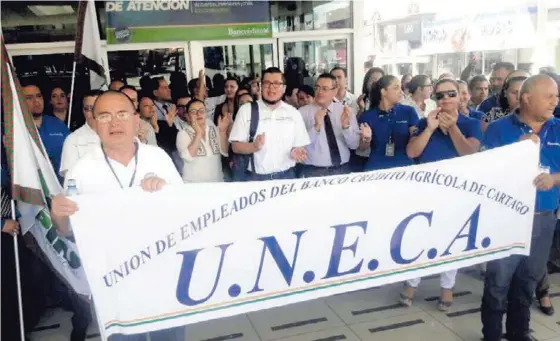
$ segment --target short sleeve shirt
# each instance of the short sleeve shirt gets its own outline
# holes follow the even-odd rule
[[[419,156],[418,161],[421,163],[425,163],[438,161],[458,157],[459,155],[449,135],[445,135],[440,129],[436,129],[432,135],[422,154]],[[463,135],[467,138],[474,138],[480,141],[482,140],[482,135],[480,121],[459,114],[457,122],[457,126]],[[417,135],[421,134],[427,127],[427,120],[425,119],[420,120],[416,134]]]
[[[398,104],[389,112],[384,112],[377,108],[365,112],[359,117],[358,124],[367,123],[372,130],[372,139],[370,156],[366,165],[365,169],[370,170],[406,166],[413,164],[413,160],[409,159],[406,153],[406,147],[410,138],[410,128],[417,126],[419,119],[416,111],[413,107],[406,105]],[[394,143],[394,156],[386,156],[387,143]]]
[[[100,144],[93,148],[91,152],[79,160],[66,174],[64,187],[66,190],[66,184],[69,179],[75,179],[79,194],[85,194],[105,192],[121,189],[121,185],[125,188],[129,187],[130,182],[132,178],[132,187],[138,187],[143,179],[147,174],[152,173],[165,180],[167,184],[174,185],[183,184],[183,181],[171,159],[161,148],[149,145],[138,143],[137,166],[134,157],[127,166],[110,159],[106,160]],[[114,172],[111,169],[111,165]]]

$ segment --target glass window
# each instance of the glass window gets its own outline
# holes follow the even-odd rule
[[[484,51],[484,70],[485,74],[489,75],[492,71],[493,66],[498,62],[512,62],[515,66],[515,58],[516,50],[503,50],[499,51]]]
[[[21,43],[68,41],[74,40],[76,31],[78,1],[47,1],[41,2],[19,1],[2,1],[1,6],[1,12],[2,30],[6,44]],[[95,2],[99,19],[104,20],[104,14],[100,13],[104,6],[104,1]],[[105,39],[105,26],[100,26],[101,39]]]
[[[351,1],[303,1],[270,1],[271,16],[273,20],[272,26],[275,33],[282,32],[286,32],[335,29],[348,28],[352,28],[352,18]]]
[[[432,56],[428,56],[428,61],[424,62],[421,62],[417,63],[416,67],[417,67],[418,74],[422,75],[426,75],[432,78],[434,78],[433,72],[432,69]]]
[[[284,71],[288,84],[298,85],[303,84],[314,86],[315,79],[322,73],[328,73],[333,67],[338,66],[348,69],[347,50],[347,39],[338,39],[336,40],[325,40],[292,42],[287,42],[283,44],[284,52]],[[348,79],[349,89],[353,83]]]
[[[412,63],[400,63],[402,64],[397,64],[398,70],[398,75],[401,76],[402,76],[406,74],[413,74],[413,67]]]
[[[210,79],[210,83],[207,84],[211,96],[218,96],[224,94],[224,80],[228,77],[236,77],[241,83],[246,77],[259,76],[263,70],[273,66],[274,61],[273,56],[273,44],[256,44],[254,45],[233,45],[204,47],[203,51],[205,64],[205,73]]]
[[[455,77],[459,78],[465,66],[464,63],[464,53],[449,53],[445,54],[441,54],[437,56],[438,60],[437,69],[437,75],[433,75],[434,77],[438,77],[444,73],[452,73]]]
[[[162,76],[170,83],[170,76],[172,72],[185,72],[186,68],[184,50],[179,48],[171,48],[169,49],[140,50],[108,52],[108,60],[111,78],[126,78],[128,84],[138,87],[140,86],[140,78],[146,74],[153,76]]]

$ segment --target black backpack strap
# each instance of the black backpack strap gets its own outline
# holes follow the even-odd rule
[[[259,112],[258,103],[256,102],[251,102],[251,118],[249,132],[249,142],[254,142],[254,138],[255,138],[258,126],[259,118]],[[256,173],[256,171],[254,163],[254,156],[252,153],[250,156],[251,168],[254,173]]]

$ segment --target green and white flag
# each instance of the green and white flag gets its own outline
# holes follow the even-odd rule
[[[19,220],[21,228],[23,234],[32,236],[43,257],[58,275],[79,294],[89,295],[90,291],[77,250],[76,244],[59,235],[52,223],[49,210],[50,202],[50,196],[60,193],[62,189],[47,155],[30,112],[22,103],[24,103],[21,87],[14,72],[3,39],[2,42],[2,63],[1,68],[3,109],[5,133],[4,144],[11,177],[12,198],[16,201],[18,210],[21,216]]]

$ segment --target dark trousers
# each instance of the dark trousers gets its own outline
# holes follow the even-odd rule
[[[360,156],[355,153],[355,150],[351,150],[351,155],[349,163],[350,165],[351,172],[363,172],[365,168],[365,166],[368,160],[368,157],[366,157]]]
[[[87,333],[87,329],[92,320],[90,304],[89,300],[85,297],[81,297],[69,289],[68,293],[69,293],[73,314],[71,321],[73,330],[72,329],[70,341],[85,341]]]
[[[345,174],[350,172],[350,168],[349,164],[344,164],[339,166],[325,167],[318,167],[310,165],[302,165],[301,169],[301,173],[300,177],[303,178],[319,177]]]
[[[556,218],[553,212],[538,212],[534,217],[531,245],[529,256],[513,255],[506,258],[488,262],[484,286],[481,311],[481,317],[483,326],[482,330],[485,341],[500,341],[502,337],[502,321],[503,315],[507,310],[506,331],[510,341],[520,340],[525,335],[529,334],[530,307],[537,283],[544,273],[556,222]]]
[[[247,172],[247,180],[245,181],[263,181],[270,180],[291,179],[295,179],[296,177],[295,171],[295,167],[293,167],[285,171],[268,174],[256,174],[258,173]]]
[[[42,261],[35,257],[31,251],[27,248],[23,239],[18,235],[18,251],[20,266],[20,277],[21,283],[24,325],[26,333],[29,333],[38,323],[45,309],[45,290],[42,279],[48,271]],[[15,265],[14,242],[12,236],[0,231],[1,243],[1,337],[2,340],[10,340],[17,341],[21,340],[20,335],[20,325],[16,270]]]
[[[547,269],[541,279],[538,283],[535,292],[536,298],[540,300],[540,299],[549,295],[550,284],[549,280],[548,273],[552,273],[557,272],[560,268],[559,264],[560,262],[560,220],[557,220],[556,226],[552,243],[549,256]]]

